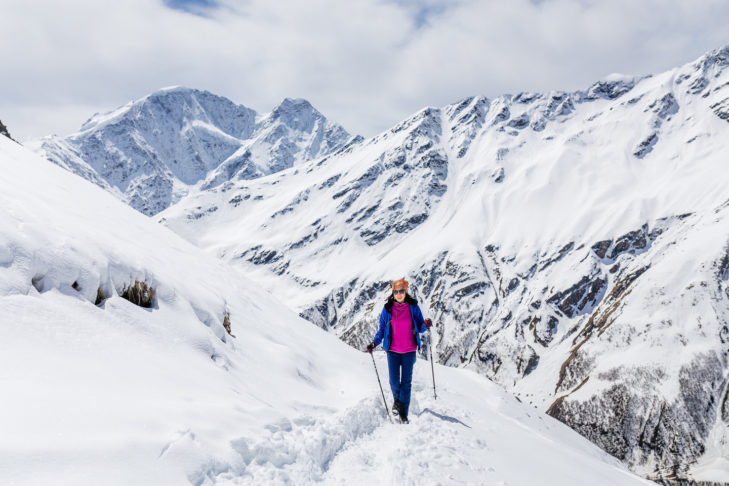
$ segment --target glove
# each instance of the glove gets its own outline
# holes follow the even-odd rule
[[[367,352],[372,353],[375,348],[375,344],[373,343],[371,343],[367,345],[366,350]]]
[[[431,329],[429,328],[433,325],[431,319],[425,319],[424,324],[426,328],[427,329]]]

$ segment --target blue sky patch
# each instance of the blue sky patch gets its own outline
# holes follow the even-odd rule
[[[437,2],[422,0],[390,0],[394,3],[408,9],[411,13],[415,26],[419,29],[423,27],[429,22],[431,18],[439,15],[445,12],[454,2],[450,1]]]
[[[212,10],[219,6],[218,0],[163,0],[165,5],[170,8],[201,16],[205,16]]]

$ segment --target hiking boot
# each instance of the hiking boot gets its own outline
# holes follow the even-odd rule
[[[402,408],[402,404],[399,400],[395,400],[392,407],[392,412],[395,417],[400,417]]]
[[[405,414],[403,403],[397,400],[396,404],[398,408],[397,409],[397,413],[396,417],[400,419],[401,423],[405,424],[409,423],[408,418]],[[393,406],[393,411],[395,407],[396,406]]]

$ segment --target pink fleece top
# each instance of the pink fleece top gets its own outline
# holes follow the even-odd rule
[[[412,317],[410,313],[409,304],[394,302],[392,309],[392,316],[391,320],[392,330],[392,339],[390,347],[390,351],[401,353],[405,353],[412,352],[417,350],[417,346],[413,332],[413,328]]]

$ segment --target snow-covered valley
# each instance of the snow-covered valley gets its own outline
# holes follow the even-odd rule
[[[440,363],[473,369],[493,379],[522,400],[562,420],[644,476],[667,481],[729,481],[728,393],[729,247],[727,144],[729,137],[729,48],[722,48],[668,72],[641,78],[614,75],[579,92],[523,93],[491,99],[476,96],[442,108],[426,108],[386,132],[336,153],[259,179],[231,182],[186,198],[159,215],[160,221],[198,246],[235,265],[292,306],[304,317],[360,349],[369,341],[390,280],[404,276],[414,281],[415,293],[439,324],[433,352]]]
[[[4,385],[0,407],[0,484],[13,485],[345,484],[626,485],[650,484],[560,422],[534,410],[475,372],[436,365],[439,399],[433,399],[428,362],[417,362],[410,426],[388,422],[369,355],[349,347],[334,336],[301,319],[282,302],[220,260],[205,253],[92,184],[40,158],[5,137],[0,137],[0,164],[6,170],[0,186],[0,381]],[[383,353],[375,353],[381,376],[385,370]]]
[[[121,256],[98,252],[124,239],[126,224],[108,229],[115,237],[90,246],[91,268],[75,260],[65,268],[87,268],[74,279],[54,277],[69,255],[48,254],[16,278],[24,294],[82,296],[88,303],[109,296],[102,306],[127,305],[115,296],[154,269],[181,268],[152,283],[184,282],[184,292],[175,284],[170,303],[190,309],[227,348],[237,346],[221,326],[228,312],[236,335],[236,315],[266,322],[265,315],[247,311],[259,299],[287,310],[280,329],[309,328],[295,313],[360,350],[370,341],[390,279],[407,277],[425,312],[436,321],[432,350],[438,363],[483,374],[536,410],[528,413],[548,421],[543,412],[559,419],[643,476],[671,484],[729,482],[729,218],[729,174],[725,169],[729,136],[729,46],[667,72],[641,78],[614,74],[581,91],[472,97],[449,106],[426,108],[370,140],[352,136],[301,100],[287,100],[265,116],[212,94],[183,88],[166,89],[104,115],[96,115],[74,136],[37,141],[32,147],[58,165],[78,174],[162,223],[208,254],[195,253],[194,265],[219,265],[219,273],[197,284],[197,275],[208,275],[183,258],[176,265],[144,260],[164,230],[140,229],[139,244]],[[357,449],[391,430],[373,415],[353,440],[334,439],[337,457],[316,451],[314,459],[274,435],[328,442],[293,419],[300,410],[294,405],[280,413],[290,422],[251,434],[287,453],[270,459],[251,459],[242,470],[227,458],[200,473],[233,484],[242,477],[282,481],[300,467],[315,471],[309,480],[339,481],[350,466],[371,480],[383,465],[398,474],[403,470],[382,456],[394,450],[379,443],[375,455]],[[460,425],[471,412],[492,424],[497,407],[462,407],[472,396],[456,387],[436,403],[428,402],[426,362],[419,363],[418,415],[409,430],[449,435],[440,426]],[[372,389],[307,396],[304,407],[326,407],[332,435],[343,430],[333,422],[378,404]],[[493,480],[475,465],[495,462],[472,443],[462,473],[433,482],[482,480],[486,484],[532,484],[523,477],[511,476]],[[372,381],[371,364],[355,351],[342,348],[329,364],[357,360],[361,379]],[[93,219],[78,237],[93,242],[107,228]],[[238,352],[215,351],[210,361],[232,369]],[[457,442],[467,436],[491,446],[489,435],[461,426]],[[488,381],[467,387],[478,397],[498,393]],[[303,378],[283,365],[282,389]],[[205,456],[224,457],[238,438],[218,432],[227,452]],[[163,312],[143,311],[163,328],[169,320]],[[438,373],[458,383],[462,372],[438,367]],[[51,203],[35,212],[45,221],[57,205]],[[246,275],[238,280],[226,263]],[[278,354],[263,345],[262,357]],[[403,442],[412,435],[397,429]],[[305,351],[305,362],[319,363]]]

